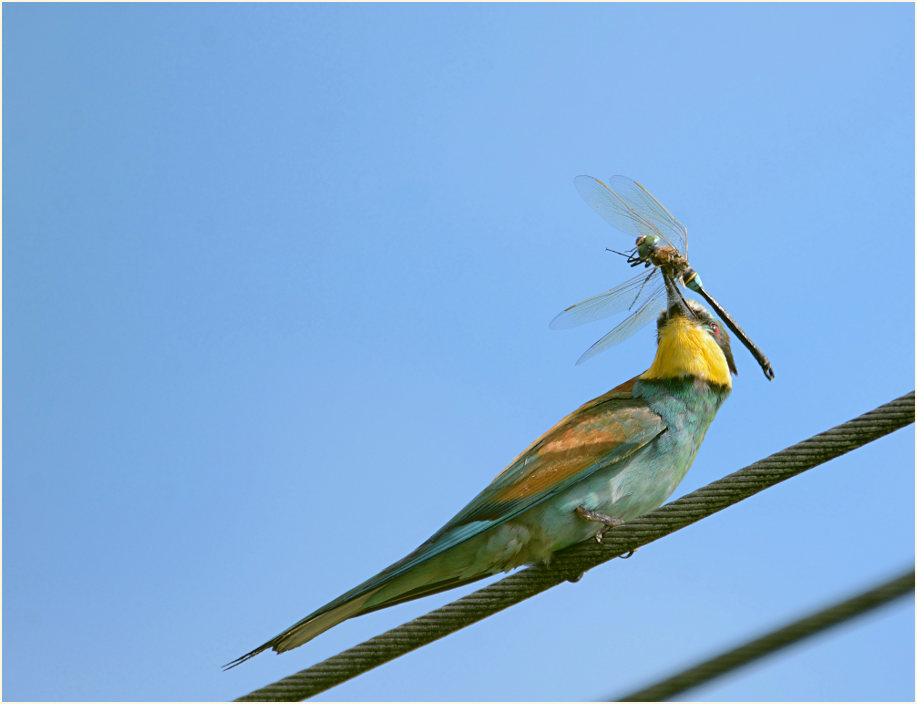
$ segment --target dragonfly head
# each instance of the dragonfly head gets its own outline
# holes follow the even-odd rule
[[[655,250],[659,247],[660,241],[660,236],[653,234],[648,235],[642,235],[637,238],[636,243],[636,252],[640,258],[646,258]]]
[[[727,388],[731,387],[731,376],[737,373],[728,335],[721,325],[704,306],[692,300],[686,300],[677,286],[669,277],[664,276],[668,297],[667,309],[660,314],[657,323],[657,352],[652,367],[640,377],[646,379],[693,377]]]

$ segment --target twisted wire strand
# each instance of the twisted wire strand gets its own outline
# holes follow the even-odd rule
[[[589,569],[654,541],[787,479],[914,422],[914,391],[847,422],[787,448],[614,529],[601,544],[591,541],[579,544],[556,553],[549,564],[540,564],[522,570],[431,612],[361,643],[312,666],[241,697],[235,701],[297,701],[313,696],[362,673],[520,602],[564,581],[576,581]]]
[[[887,603],[914,591],[915,575],[913,568],[908,572],[853,597],[830,606],[707,660],[647,687],[632,692],[612,701],[663,701],[778,650]]]

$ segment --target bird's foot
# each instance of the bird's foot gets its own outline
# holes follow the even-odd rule
[[[576,515],[582,519],[600,523],[604,525],[595,536],[596,542],[602,543],[606,534],[614,528],[624,524],[623,520],[595,511],[587,509],[583,506],[578,506],[575,510]]]

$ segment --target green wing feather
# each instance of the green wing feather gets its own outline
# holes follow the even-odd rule
[[[229,664],[234,666],[267,648],[282,645],[285,638],[309,622],[373,591],[390,581],[457,545],[500,525],[590,476],[598,470],[625,459],[651,441],[666,429],[661,417],[649,408],[647,402],[632,395],[633,379],[587,403],[562,420],[534,442],[461,511],[412,553],[314,612],[272,640]],[[470,578],[449,579],[425,585],[380,603],[375,603],[345,617],[364,613],[459,586],[487,576],[486,572]]]

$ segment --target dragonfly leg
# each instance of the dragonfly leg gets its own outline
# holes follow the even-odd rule
[[[636,295],[631,303],[628,307],[629,311],[637,301],[642,293],[646,284],[654,275],[656,270],[655,269],[648,274],[641,284]]]

